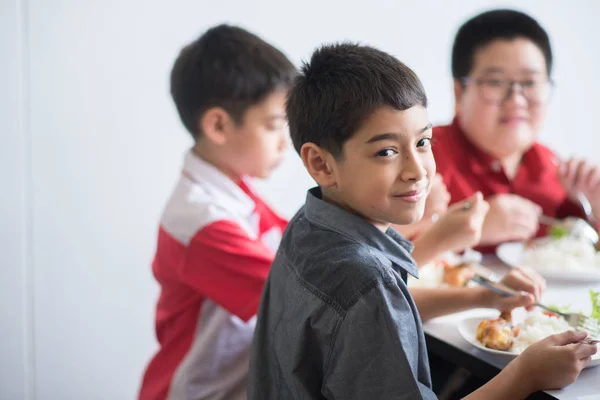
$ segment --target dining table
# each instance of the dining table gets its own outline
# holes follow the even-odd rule
[[[488,309],[473,309],[467,311],[433,319],[424,323],[424,331],[429,352],[469,371],[472,375],[485,380],[489,380],[501,371],[513,358],[508,356],[494,354],[477,348],[460,334],[458,327],[464,319],[476,317],[488,318],[493,311]],[[542,302],[546,304],[569,305],[571,310],[585,312],[588,316],[591,311],[590,289],[600,290],[600,281],[577,281],[565,279],[554,280],[547,280],[547,287],[542,297]],[[575,382],[561,390],[549,390],[537,392],[528,398],[533,399],[586,400],[600,400],[600,366],[595,366],[583,370]],[[484,255],[482,265],[499,277],[512,268],[493,255]]]

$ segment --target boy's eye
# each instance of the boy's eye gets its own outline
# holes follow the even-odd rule
[[[505,82],[505,81],[497,79],[489,79],[484,81],[484,84],[491,87],[503,87]]]
[[[269,124],[268,126],[267,124],[267,129],[271,131],[277,131],[282,130],[287,126],[284,124]]]
[[[533,80],[529,80],[521,82],[521,86],[525,88],[531,88],[536,86],[537,82]]]
[[[395,150],[391,149],[385,149],[380,151],[377,154],[377,156],[384,157],[389,157],[394,155],[398,153]]]
[[[417,147],[425,147],[430,145],[431,143],[431,138],[421,138],[417,143]]]

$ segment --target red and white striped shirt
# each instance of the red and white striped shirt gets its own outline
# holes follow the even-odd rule
[[[139,396],[139,400],[186,399],[245,399],[250,351],[261,293],[283,231],[288,223],[273,211],[242,181],[235,183],[213,166],[190,152],[186,156],[182,175],[168,203],[160,224],[157,249],[153,265],[153,272],[162,289],[156,310],[156,333],[160,348],[146,369]]]

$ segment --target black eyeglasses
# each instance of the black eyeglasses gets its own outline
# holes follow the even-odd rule
[[[518,81],[499,79],[477,79],[468,77],[464,77],[459,80],[463,86],[475,84],[482,98],[487,102],[497,104],[502,102],[511,96],[514,90],[518,90],[530,104],[537,104],[545,102],[550,99],[554,85],[552,81],[548,79],[534,79]]]

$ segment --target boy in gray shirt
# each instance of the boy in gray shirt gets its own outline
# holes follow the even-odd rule
[[[413,71],[392,56],[371,47],[348,44],[339,44],[318,48],[295,83],[288,100],[287,109],[292,139],[309,173],[320,186],[308,191],[306,203],[288,225],[263,292],[251,358],[248,399],[434,399],[420,314],[437,315],[435,303],[425,301],[417,307],[406,286],[407,274],[418,276],[418,269],[410,254],[413,245],[390,228],[390,224],[411,224],[421,218],[431,179],[435,174],[435,164],[431,150],[431,127],[426,110],[427,99],[421,83]],[[520,399],[537,390],[564,386],[574,381],[596,350],[595,346],[578,343],[586,334],[568,332],[553,336],[532,346],[487,384],[468,397],[475,399]],[[447,305],[438,305],[443,309],[453,309]]]

